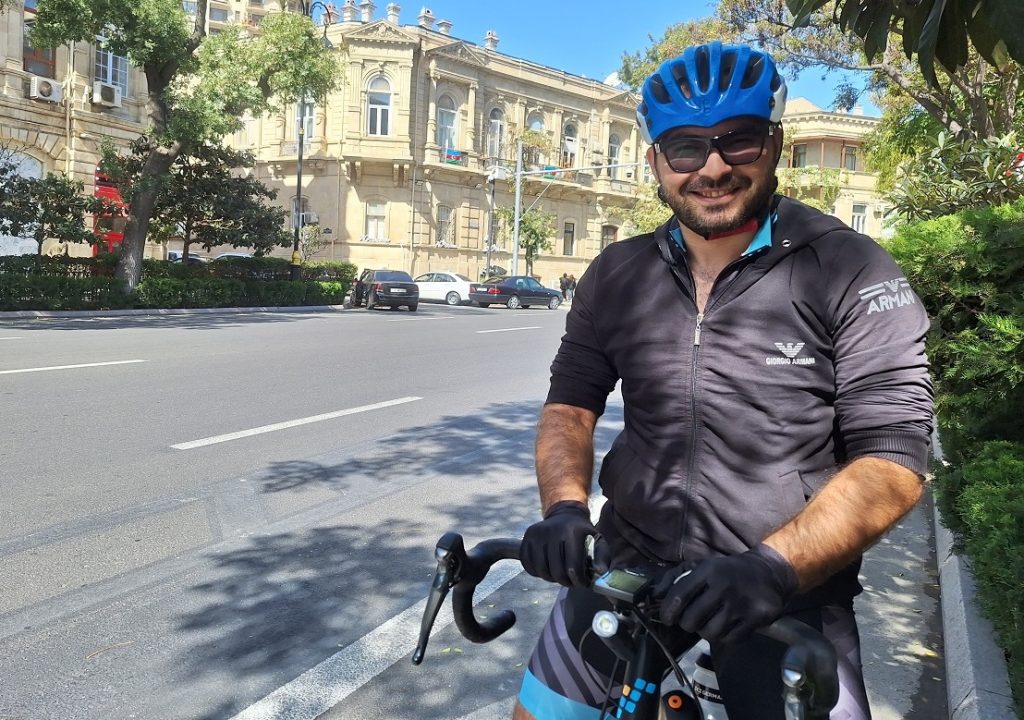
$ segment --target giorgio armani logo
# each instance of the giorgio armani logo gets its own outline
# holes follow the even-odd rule
[[[766,365],[811,365],[815,364],[815,358],[811,357],[801,357],[800,354],[805,346],[804,342],[775,342],[774,345],[782,356],[770,356],[766,357]]]
[[[863,288],[858,291],[861,299],[869,303],[868,314],[887,311],[908,305],[916,304],[915,298],[905,277],[900,277]]]

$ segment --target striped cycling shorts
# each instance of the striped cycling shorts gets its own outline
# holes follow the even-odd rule
[[[623,667],[602,641],[590,631],[590,622],[596,610],[609,608],[606,600],[588,591],[562,588],[529,662],[519,695],[519,703],[538,720],[601,720],[603,707],[614,708],[621,688]],[[782,700],[783,690],[780,669],[785,646],[756,634],[747,641],[729,646],[712,646],[715,671],[729,720],[782,720],[784,716]],[[830,720],[871,720],[861,669],[859,636],[853,610],[829,606],[793,613],[796,618],[820,630],[836,649],[839,663],[840,699],[830,715]],[[672,649],[682,655],[688,647],[678,646]]]

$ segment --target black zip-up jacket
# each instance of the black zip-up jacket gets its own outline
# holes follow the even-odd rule
[[[921,474],[925,473],[934,407],[924,344],[929,319],[900,270],[884,248],[832,218],[791,199],[776,197],[772,245],[732,263],[717,279],[701,316],[684,254],[668,234],[675,220],[650,233],[610,245],[595,259],[579,282],[555,362],[547,402],[574,405],[602,414],[609,394],[621,380],[625,427],[604,459],[598,479],[607,501],[597,527],[614,546],[618,562],[654,561],[671,563],[745,551],[790,520],[844,463],[863,455],[889,459]],[[858,591],[859,560],[794,605],[849,603]]]

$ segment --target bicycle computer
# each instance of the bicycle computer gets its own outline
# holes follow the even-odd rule
[[[596,593],[610,598],[635,604],[643,600],[652,584],[652,578],[635,571],[626,569],[613,569],[598,577],[593,584],[593,589]]]

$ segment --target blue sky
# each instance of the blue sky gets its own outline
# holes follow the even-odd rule
[[[421,0],[414,4],[407,0],[397,0],[401,6],[400,20],[401,24],[414,24],[422,6],[429,7],[437,20],[446,19],[453,23],[451,35],[483,46],[485,32],[491,28],[500,36],[499,50],[503,53],[602,81],[620,67],[623,53],[638,52],[651,44],[649,36],[660,37],[670,24],[709,15],[715,3],[705,0],[540,0]],[[806,73],[790,85],[790,97],[803,96],[822,107],[830,108],[834,95],[833,89],[838,76],[823,81],[818,73]],[[376,0],[375,17],[383,17],[387,0]],[[866,104],[868,114],[876,114],[878,110]]]

